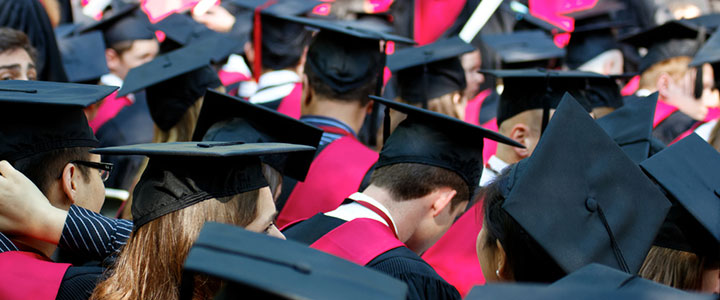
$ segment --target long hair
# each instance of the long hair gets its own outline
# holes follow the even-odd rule
[[[259,195],[259,189],[234,196],[207,200],[163,216],[151,221],[134,231],[119,254],[113,268],[109,270],[109,276],[94,289],[91,299],[178,299],[182,273],[182,266],[193,244],[205,222],[215,222],[233,224],[244,227],[253,221],[256,215],[256,208]],[[211,299],[220,287],[220,281],[204,276],[195,276],[195,289],[193,299]]]
[[[707,263],[705,258],[689,252],[677,250],[656,246],[652,246],[640,270],[639,275],[644,278],[679,289],[691,291],[699,291],[702,285],[702,275]]]

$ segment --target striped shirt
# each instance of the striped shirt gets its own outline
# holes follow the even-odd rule
[[[300,118],[300,120],[311,125],[318,127],[335,127],[351,133],[354,137],[358,137],[357,136],[353,129],[348,125],[338,120],[324,116],[306,115]],[[344,135],[339,134],[327,132],[323,132],[319,146],[323,147],[332,142],[338,139]]]
[[[117,253],[123,245],[125,245],[132,231],[133,223],[129,220],[109,218],[80,207],[72,205],[69,211],[58,246],[63,249],[96,260],[102,260],[109,256]]]
[[[10,251],[18,251],[18,248],[12,243],[8,237],[1,233],[0,234],[0,253]]]

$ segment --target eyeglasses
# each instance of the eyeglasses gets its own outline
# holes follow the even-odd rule
[[[111,172],[113,168],[113,163],[95,162],[78,160],[70,161],[70,163],[72,163],[92,168],[99,170],[101,179],[104,183],[109,177],[110,173]]]

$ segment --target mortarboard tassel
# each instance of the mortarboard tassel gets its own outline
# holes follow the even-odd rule
[[[258,82],[262,72],[262,59],[261,55],[262,39],[261,16],[260,12],[264,9],[276,3],[276,0],[269,0],[261,5],[255,8],[254,12],[253,35],[253,45],[255,55],[253,63],[253,74],[256,82]]]

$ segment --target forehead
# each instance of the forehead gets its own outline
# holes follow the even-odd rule
[[[25,49],[19,48],[15,48],[0,53],[0,66],[4,66],[18,64],[22,66],[30,64],[34,64],[30,56]]]

